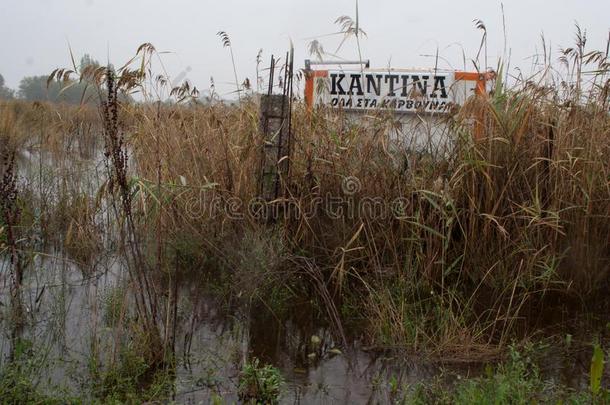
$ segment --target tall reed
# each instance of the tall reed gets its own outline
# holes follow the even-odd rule
[[[341,111],[320,108],[311,111],[297,101],[293,119],[294,150],[284,198],[270,204],[280,215],[270,228],[248,204],[258,202],[256,172],[263,140],[256,97],[244,96],[239,104],[199,103],[190,86],[170,91],[177,103],[154,103],[144,87],[150,81],[152,46],[146,43],[138,50],[139,68],[88,72],[97,81],[102,99],[102,115],[93,122],[103,128],[109,181],[103,190],[111,199],[136,293],[134,298],[140,319],[161,347],[174,346],[178,275],[183,271],[221,273],[237,287],[248,279],[248,292],[284,288],[307,296],[334,327],[338,337],[347,341],[346,324],[358,320],[372,346],[425,348],[459,354],[467,348],[480,353],[502,346],[518,331],[532,331],[541,326],[540,313],[564,302],[580,302],[577,313],[607,298],[610,281],[610,134],[608,65],[603,53],[585,51],[583,46],[564,52],[569,67],[566,78],[545,72],[507,87],[500,73],[491,94],[472,98],[443,121],[451,148],[444,154],[435,154],[401,148],[393,135],[401,130],[397,117],[383,111],[356,120]],[[280,240],[281,249],[271,242],[260,253],[270,255],[263,271],[245,272],[262,266],[242,261],[253,234],[263,241]],[[121,103],[119,93],[137,89],[145,93],[142,104]],[[484,139],[477,140],[473,133],[473,118],[483,127]],[[373,215],[379,204],[388,208],[385,215]],[[267,294],[254,293],[250,296],[264,300]],[[328,204],[329,198],[341,201],[339,205]],[[587,66],[596,73],[586,77]],[[168,82],[157,78],[155,86]]]

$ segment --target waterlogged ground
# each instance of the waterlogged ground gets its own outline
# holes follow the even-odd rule
[[[484,363],[445,362],[414,353],[368,351],[356,341],[350,341],[350,348],[339,347],[326,327],[306,314],[296,312],[287,321],[280,323],[266,318],[258,320],[246,314],[246,310],[229,311],[208,291],[190,279],[179,288],[179,323],[176,346],[177,366],[173,398],[176,402],[194,404],[209,403],[215,394],[228,402],[238,401],[237,392],[239,373],[246,358],[258,358],[279,368],[284,379],[281,403],[388,403],[419,383],[439,382],[448,386],[464,378],[485,374]],[[108,256],[99,259],[94,273],[87,275],[68,260],[45,255],[37,255],[27,275],[23,292],[27,321],[22,337],[31,343],[40,362],[39,378],[42,386],[50,390],[61,387],[69,392],[80,392],[87,382],[93,347],[101,359],[107,354],[116,335],[112,317],[112,297],[123,294],[125,282],[120,258]],[[589,383],[590,350],[578,348],[578,337],[572,337],[570,351],[567,346],[547,349],[540,361],[544,375],[556,382],[576,388],[586,388]],[[9,355],[10,345],[6,308],[9,301],[8,287],[4,284],[0,298],[4,312],[3,333],[0,342],[4,359]],[[8,263],[5,259],[2,263],[1,274],[7,274]]]
[[[179,318],[181,322],[176,347],[179,365],[177,369],[175,401],[187,403],[208,403],[213,392],[228,400],[237,400],[238,377],[244,357],[256,357],[279,368],[285,381],[282,398],[284,403],[365,403],[374,398],[380,399],[388,392],[387,380],[391,378],[408,383],[420,382],[439,374],[441,366],[402,356],[367,352],[360,348],[337,348],[327,328],[308,322],[298,324],[298,317],[283,324],[256,323],[245,315],[229,314],[204,290],[183,286],[180,290]],[[121,264],[117,258],[108,257],[98,263],[98,268],[105,268],[94,275],[87,276],[67,260],[38,256],[33,267],[39,270],[29,272],[23,292],[24,302],[27,314],[27,326],[21,335],[46,359],[40,376],[47,387],[66,386],[76,390],[86,377],[86,366],[90,360],[92,343],[96,341],[101,351],[114,336],[109,318],[110,297],[121,289]],[[5,328],[0,343],[4,357],[8,356],[10,348],[9,330]],[[5,309],[10,299],[7,287],[3,287],[1,299]],[[5,260],[2,264],[2,274],[7,274],[8,264]],[[460,366],[455,370],[466,370]]]
[[[238,402],[239,375],[244,364],[254,358],[278,368],[284,380],[281,403],[387,403],[404,397],[419,384],[449,387],[466,379],[489,373],[488,366],[496,367],[497,360],[464,362],[464,356],[456,355],[460,362],[414,352],[372,350],[363,345],[356,333],[351,333],[347,347],[334,339],[328,324],[316,317],[307,305],[295,305],[282,320],[257,306],[231,305],[219,297],[215,280],[201,281],[207,276],[199,269],[180,269],[190,278],[181,280],[178,290],[178,320],[175,349],[177,363],[174,392],[171,396],[176,402],[191,404],[208,403],[218,396],[227,402]],[[73,395],[87,395],[91,377],[91,363],[105,364],[121,336],[122,320],[120,302],[129,302],[130,292],[123,257],[106,253],[97,256],[86,266],[79,266],[65,253],[40,247],[47,253],[29,254],[22,295],[25,312],[25,326],[19,336],[29,344],[37,366],[33,377],[44,391],[55,392],[59,389]],[[22,153],[19,162],[20,181],[52,200],[65,185],[58,179],[67,179],[93,198],[100,187],[104,169],[101,153],[90,153],[93,159],[65,160],[60,165],[50,157]],[[588,389],[593,332],[573,326],[570,334],[558,329],[550,347],[539,347],[541,372],[549,381],[577,389]],[[4,365],[10,354],[12,327],[10,316],[10,263],[5,256],[0,262],[0,305],[3,319],[0,346]],[[113,252],[112,240],[106,235],[102,235],[106,252]],[[606,369],[605,382],[610,380]]]

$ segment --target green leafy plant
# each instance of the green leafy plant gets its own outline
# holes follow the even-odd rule
[[[524,352],[519,352],[515,347],[511,347],[509,359],[504,363],[495,368],[489,365],[485,368],[485,374],[477,378],[465,379],[459,379],[455,386],[450,388],[441,381],[418,384],[403,401],[407,404],[426,404],[430,403],[443,404],[522,404],[547,403],[551,404],[566,403],[574,404],[595,403],[607,403],[607,398],[592,396],[588,391],[577,391],[550,380],[546,380],[541,377],[538,366],[533,360],[527,348]]]
[[[167,398],[172,386],[174,375],[171,367],[164,369],[156,368],[147,363],[145,356],[141,354],[144,349],[126,345],[121,347],[118,360],[105,367],[100,367],[96,364],[90,364],[92,396],[96,399],[108,403],[137,403]]]
[[[601,383],[604,367],[604,353],[601,347],[598,344],[594,345],[593,353],[590,370],[590,390],[594,396],[598,396],[602,390]]]
[[[239,397],[242,401],[252,404],[277,404],[283,380],[279,370],[271,365],[261,366],[259,359],[255,359],[251,362],[246,364],[243,369],[240,375],[238,391]]]
[[[40,386],[41,379],[45,369],[45,358],[36,351],[32,342],[26,339],[18,339],[15,343],[14,354],[13,359],[4,364],[0,364],[0,404],[66,404],[79,403],[76,399],[71,397],[63,387],[51,387],[46,391],[52,391],[52,395],[47,394]]]

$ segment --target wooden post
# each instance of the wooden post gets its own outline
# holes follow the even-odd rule
[[[260,125],[264,140],[262,154],[262,160],[259,178],[259,197],[267,201],[272,201],[276,199],[281,195],[282,187],[281,181],[288,177],[290,136],[289,119],[290,112],[289,103],[289,97],[282,95],[262,95],[260,103]]]

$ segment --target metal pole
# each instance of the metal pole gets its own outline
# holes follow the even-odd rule
[[[370,60],[356,61],[335,61],[331,60],[327,61],[312,61],[309,59],[305,59],[305,69],[310,70],[311,66],[315,66],[338,65],[363,65],[367,68],[370,68]]]

